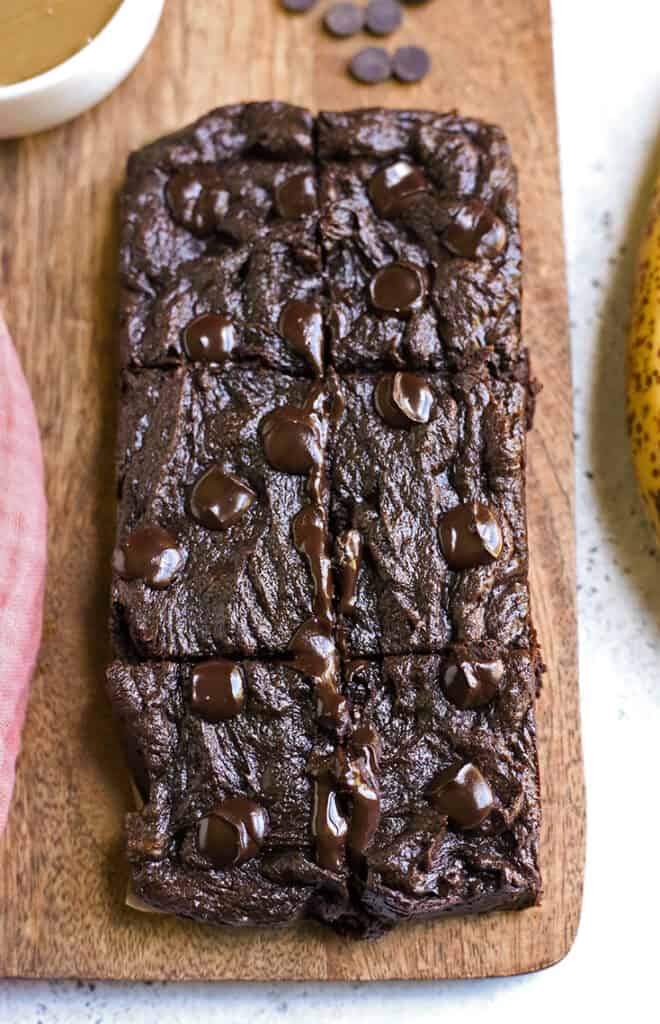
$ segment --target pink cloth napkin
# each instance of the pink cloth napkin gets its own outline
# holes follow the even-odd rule
[[[5,323],[0,315],[0,834],[5,826],[11,797],[30,680],[40,642],[47,541],[46,527],[47,517],[40,438],[30,394]]]

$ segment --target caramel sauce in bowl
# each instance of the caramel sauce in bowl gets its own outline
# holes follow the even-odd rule
[[[0,139],[18,137],[53,127],[76,116],[104,98],[125,78],[137,63],[156,30],[165,0],[0,0]]]
[[[120,0],[2,0],[0,7],[0,38],[2,42],[2,58],[0,62],[0,85],[10,85],[30,79],[62,63],[91,42],[105,26],[120,5]]]

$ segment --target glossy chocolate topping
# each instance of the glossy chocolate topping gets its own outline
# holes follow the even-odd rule
[[[498,659],[493,661],[463,660],[448,662],[442,667],[441,682],[444,693],[454,705],[462,709],[468,709],[480,707],[490,702],[498,693],[504,670],[502,661]]]
[[[213,313],[208,313],[198,317],[187,325],[184,331],[183,338],[184,347],[189,360],[213,364],[221,364],[230,357],[237,343],[236,332],[232,321],[222,315]]]
[[[282,311],[279,323],[279,331],[295,352],[304,357],[317,376],[321,376],[323,368],[323,321],[320,307],[316,304],[294,299],[289,302]]]
[[[317,711],[320,722],[327,727],[341,728],[345,726],[348,711],[345,697],[339,692],[338,685],[340,676],[339,661],[332,628],[328,622],[317,618],[311,618],[302,624],[295,633],[289,645],[289,652],[293,656],[288,663],[294,669],[301,672],[315,683],[317,700]]]
[[[217,220],[217,212],[221,213],[226,203],[227,196],[221,186],[215,166],[201,165],[180,170],[169,181],[166,191],[167,201],[174,220],[196,235],[203,237],[213,233]]]
[[[369,724],[360,724],[352,732],[350,738],[350,746],[352,751],[360,753],[367,759],[370,769],[375,773],[378,768],[378,764],[382,751],[382,746],[380,738],[375,728]]]
[[[243,863],[258,854],[269,826],[268,816],[264,807],[244,797],[227,798],[217,806],[204,818],[200,820],[198,828],[198,844],[200,852],[211,860],[216,868],[225,868]]]
[[[331,564],[327,549],[328,533],[326,517],[320,506],[311,503],[304,506],[293,519],[293,536],[296,547],[307,557],[315,589],[315,614],[318,618],[330,621],[332,617],[332,600],[333,594]]]
[[[361,750],[359,745],[353,748],[357,753],[348,753],[343,749],[338,752],[338,759],[340,766],[340,789],[351,796],[352,802],[348,833],[348,846],[352,853],[359,855],[363,854],[370,844],[377,830],[380,819],[381,809],[379,788],[375,772],[372,767],[374,744],[371,743],[368,751]]]
[[[416,374],[407,372],[398,372],[381,377],[374,392],[374,404],[381,418],[390,426],[400,428],[409,427],[417,423],[429,423],[433,402],[433,393],[423,378]]]
[[[500,254],[506,245],[507,238],[506,229],[502,221],[480,200],[472,199],[464,203],[454,212],[452,222],[445,231],[443,238],[444,245],[457,255],[467,258],[477,257],[491,259]]]
[[[359,531],[350,528],[338,537],[336,547],[339,566],[339,612],[343,615],[350,615],[354,611],[356,596],[357,580],[362,558],[362,541]]]
[[[421,170],[406,161],[399,160],[375,173],[369,183],[369,196],[378,214],[382,217],[389,218],[397,215],[405,205],[405,199],[428,188],[427,182]]]
[[[380,312],[404,317],[421,309],[426,298],[427,286],[425,271],[415,264],[404,262],[395,262],[384,267],[375,274],[370,283],[369,289],[371,302],[374,308]]]
[[[478,826],[490,813],[494,805],[493,795],[489,785],[478,768],[469,762],[462,765],[454,766],[440,773],[434,781],[430,795],[433,805],[452,822],[461,828],[468,829]]]
[[[191,682],[191,704],[192,710],[211,722],[218,722],[234,717],[242,710],[246,699],[243,670],[238,663],[224,659],[216,659],[198,664],[193,670]]]
[[[211,530],[224,530],[236,524],[256,501],[256,494],[247,484],[232,474],[224,473],[218,466],[208,469],[193,486],[190,497],[190,509],[193,516],[200,524]]]
[[[170,585],[183,566],[184,558],[175,538],[168,530],[156,525],[144,525],[137,528],[123,540],[113,553],[113,566],[117,573],[126,579],[135,580],[140,579],[154,589],[163,589]]]
[[[452,569],[461,570],[492,563],[501,553],[503,542],[500,526],[491,510],[480,502],[469,502],[453,509],[442,517],[439,526],[439,535],[442,549],[446,559]]]
[[[322,465],[323,457],[320,433],[317,421],[313,414],[303,409],[285,405],[277,408],[268,414],[262,421],[262,434],[265,452],[269,462],[277,470],[294,474],[303,475]]]
[[[288,219],[295,219],[314,212],[317,206],[316,189],[316,183],[312,173],[302,172],[288,177],[276,187],[276,202],[280,215]]]
[[[343,864],[348,826],[338,804],[338,795],[330,775],[325,773],[315,780],[312,831],[315,841],[317,862],[324,869],[335,872],[340,871]]]

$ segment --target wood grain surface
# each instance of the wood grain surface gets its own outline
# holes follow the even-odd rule
[[[546,0],[440,0],[406,11],[405,25],[390,43],[421,42],[432,50],[433,70],[418,86],[359,87],[344,74],[345,60],[365,39],[333,41],[318,28],[325,2],[307,17],[286,16],[273,0],[169,0],[157,37],[136,72],[107,101],[69,126],[19,142],[0,143],[0,301],[33,389],[45,448],[50,508],[50,563],[43,651],[33,685],[10,825],[0,843],[0,974],[15,976],[110,978],[309,979],[463,978],[531,971],[563,958],[576,933],[581,901],[585,826],[576,662],[571,396],[549,13]],[[271,933],[257,930],[229,932],[126,909],[126,870],[122,856],[122,817],[131,799],[103,686],[107,647],[108,572],[114,525],[112,450],[115,425],[117,192],[129,151],[222,103],[273,97],[319,109],[374,105],[458,110],[501,123],[511,140],[520,172],[525,269],[524,331],[544,388],[529,448],[529,501],[534,611],[549,668],[538,710],[544,813],[542,859],[546,893],[542,907],[522,912],[407,926],[376,943],[344,941],[315,926]]]

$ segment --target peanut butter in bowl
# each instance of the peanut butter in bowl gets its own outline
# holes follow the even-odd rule
[[[67,60],[87,45],[105,26],[121,4],[121,0],[0,0],[0,86],[10,85],[30,79],[51,69]]]

